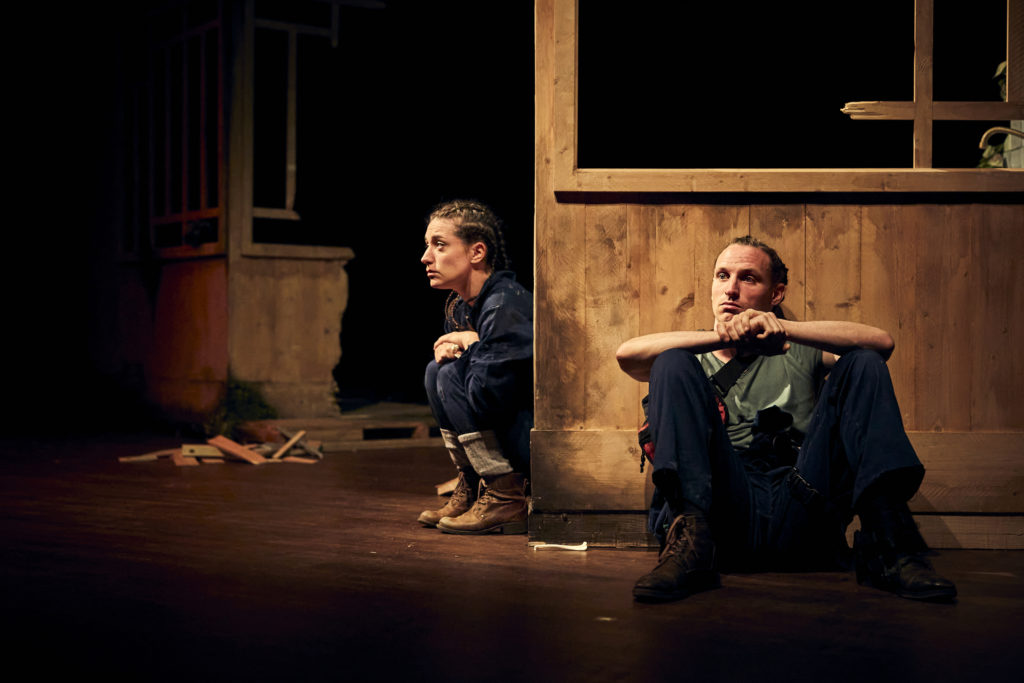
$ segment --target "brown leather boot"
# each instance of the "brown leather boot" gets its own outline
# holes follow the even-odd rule
[[[460,534],[485,534],[492,533],[521,534],[526,533],[527,521],[527,503],[525,495],[525,476],[517,473],[509,473],[500,476],[485,485],[482,494],[468,511],[458,516],[448,516],[437,522],[437,526],[443,533]]]
[[[636,583],[633,590],[634,598],[639,601],[660,602],[684,598],[694,593],[718,586],[719,582],[715,559],[715,548],[710,528],[703,514],[681,514],[675,518],[667,533],[666,544],[659,557],[659,562],[654,570],[643,576]]]
[[[421,513],[418,518],[418,522],[428,527],[436,527],[439,521],[445,517],[456,517],[468,511],[477,499],[479,482],[479,477],[473,472],[467,475],[466,471],[460,469],[456,486],[447,502],[442,508],[432,511],[428,510]]]

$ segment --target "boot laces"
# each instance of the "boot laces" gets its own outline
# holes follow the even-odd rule
[[[482,487],[482,491],[479,496],[477,500],[477,504],[486,504],[490,502],[497,502],[497,500],[492,493],[490,488],[485,485]]]
[[[457,484],[450,498],[453,504],[459,503],[464,505],[470,501],[473,497],[473,488],[467,480],[465,474],[460,474]]]
[[[660,556],[660,561],[663,562],[670,557],[683,554],[686,550],[694,547],[693,524],[688,522],[681,514],[671,525],[667,535],[667,543]]]

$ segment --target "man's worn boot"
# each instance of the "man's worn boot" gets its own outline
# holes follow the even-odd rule
[[[487,534],[491,533],[520,534],[526,533],[527,521],[527,504],[525,494],[525,476],[517,473],[508,473],[497,477],[483,485],[483,492],[470,509],[461,515],[444,517],[436,525],[443,533],[458,534]]]
[[[902,597],[921,600],[948,601],[956,597],[957,591],[953,582],[938,575],[924,555],[928,550],[905,503],[895,505],[881,504],[861,513],[862,529],[854,533],[855,568],[858,583],[894,593]]]
[[[479,477],[472,471],[468,472],[460,470],[455,488],[446,504],[441,509],[424,511],[419,515],[418,522],[428,527],[436,527],[439,521],[445,517],[456,517],[468,511],[477,499],[479,483]]]
[[[675,517],[667,533],[665,546],[660,555],[658,564],[651,572],[641,577],[634,586],[633,595],[636,600],[656,602],[675,600],[718,585],[719,579],[715,564],[715,548],[710,528],[704,514],[682,514]]]

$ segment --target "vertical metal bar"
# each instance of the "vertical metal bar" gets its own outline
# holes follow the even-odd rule
[[[185,216],[188,211],[188,177],[189,113],[188,109],[189,101],[188,45],[188,38],[184,29],[180,37],[182,46],[181,103],[181,130],[180,134],[181,148],[180,152],[182,165],[181,174],[181,228],[183,238],[186,224]]]
[[[171,212],[171,186],[170,161],[172,152],[171,145],[171,128],[173,121],[171,110],[173,105],[172,100],[173,87],[171,81],[172,70],[171,65],[172,52],[170,42],[166,48],[166,57],[164,61],[165,73],[164,87],[165,91],[164,109],[165,119],[165,153],[164,157],[165,169],[164,176],[165,186],[164,203],[160,216],[168,216]]]
[[[198,164],[199,174],[199,210],[207,209],[207,180],[206,176],[207,162],[206,144],[207,138],[207,85],[206,81],[207,75],[206,35],[207,31],[216,29],[209,29],[198,33],[199,47],[199,66],[198,71],[200,80],[197,90],[199,98],[199,127],[198,144],[199,160]]]
[[[217,79],[217,157],[216,161],[217,175],[217,208],[226,206],[226,181],[224,171],[224,139],[225,135],[224,106],[224,43],[225,27],[224,4],[221,0],[218,5],[217,40],[216,39]],[[223,211],[220,211],[220,228],[218,234],[222,244],[225,238],[226,230],[226,224],[223,219]]]
[[[287,96],[287,114],[286,185],[286,195],[285,208],[293,211],[296,188],[297,160],[296,142],[297,136],[296,104],[297,96],[297,32],[294,28],[288,31],[289,38]]]

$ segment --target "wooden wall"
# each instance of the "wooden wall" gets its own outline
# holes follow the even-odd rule
[[[233,258],[229,272],[230,292],[230,364],[235,377],[255,384],[281,417],[311,418],[337,415],[338,407],[333,395],[332,371],[341,356],[340,337],[342,317],[348,298],[348,282],[344,259],[276,258],[238,256]]]
[[[226,260],[222,258],[170,261],[162,265],[153,309],[152,338],[148,340],[145,369],[147,398],[169,417],[176,420],[200,422],[215,409],[222,396],[228,373],[228,313]]]
[[[853,319],[887,328],[897,341],[890,365],[906,426],[929,473],[912,505],[928,541],[937,547],[1024,547],[1024,403],[1017,390],[1024,375],[1024,324],[1018,312],[1024,308],[1024,205],[1015,203],[944,203],[915,203],[904,196],[871,194],[841,203],[822,194],[756,195],[570,193],[556,194],[553,162],[563,143],[555,139],[555,118],[553,1],[537,1],[537,107],[535,429],[533,435],[531,540],[646,546],[643,516],[652,489],[648,475],[640,475],[636,432],[645,387],[619,371],[613,352],[624,339],[654,331],[711,327],[710,292],[712,268],[717,254],[733,236],[752,234],[776,246],[790,269],[790,288],[783,308],[791,319]]]

